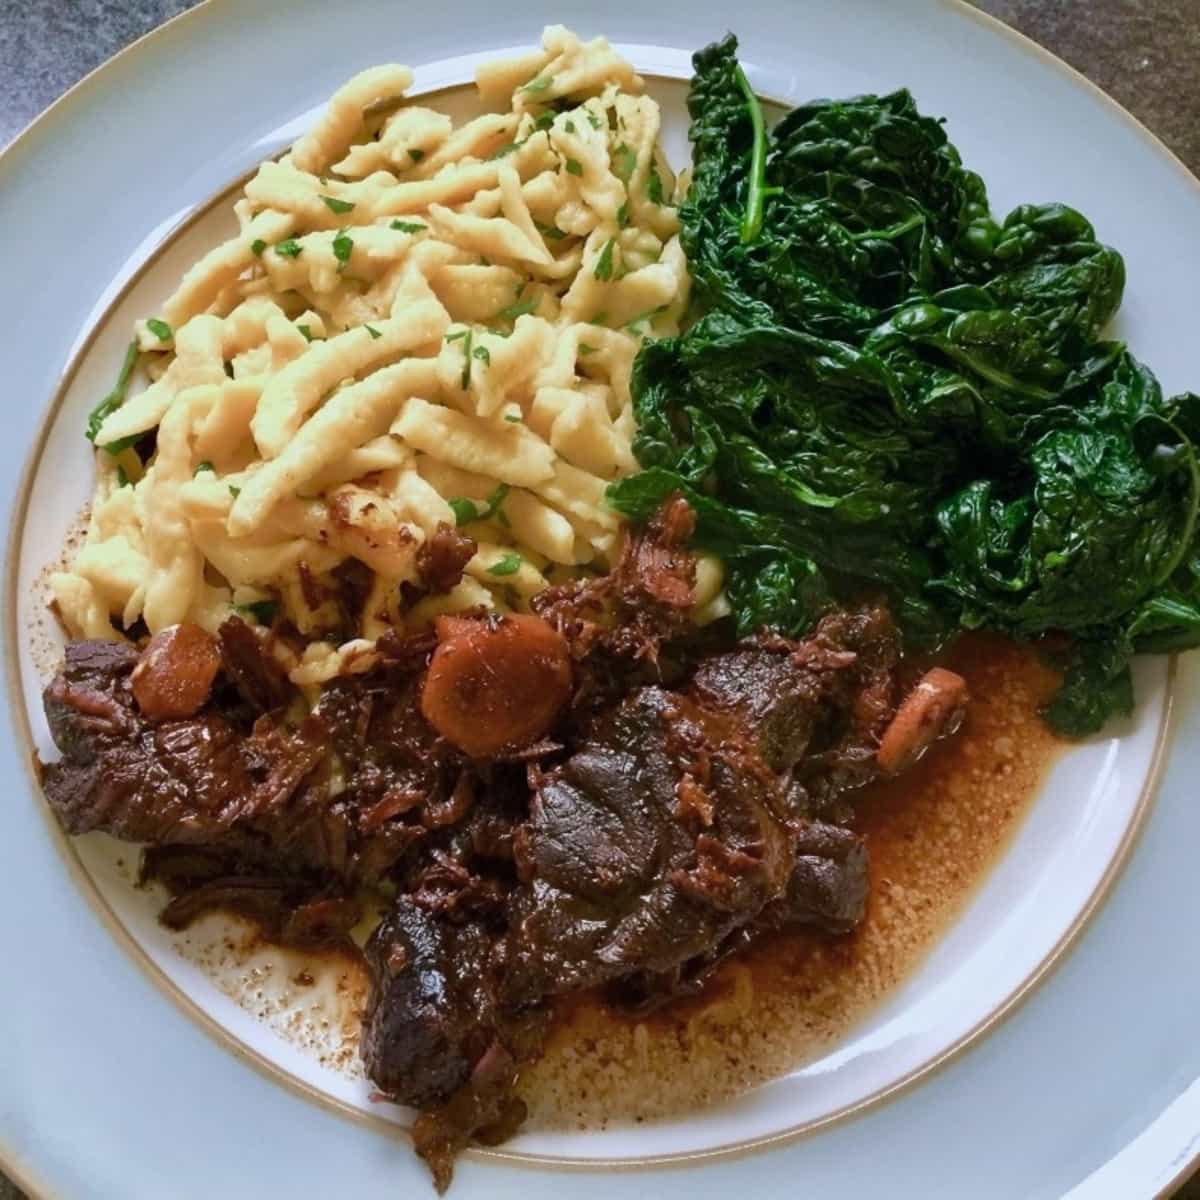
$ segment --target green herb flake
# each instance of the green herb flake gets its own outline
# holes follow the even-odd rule
[[[421,162],[425,156],[425,151],[418,148],[411,148],[408,152],[411,161],[415,164]]]
[[[480,345],[474,348],[471,355],[478,360],[484,363],[485,366],[490,366],[490,353],[486,346]]]
[[[521,89],[526,95],[539,95],[547,91],[551,88],[553,81],[553,75],[536,76]]]
[[[236,500],[240,496],[242,488],[231,484],[227,486],[232,497]]]
[[[586,322],[598,326],[605,326],[609,319],[609,315],[606,310],[599,310]]]
[[[579,355],[586,356],[597,352],[598,348],[586,343],[579,343],[577,349]]]
[[[613,274],[613,250],[615,243],[615,238],[610,238],[605,244],[597,258],[593,271],[594,278],[601,281],[607,281],[611,279]]]
[[[118,464],[116,472],[118,487],[122,488],[130,485],[131,482],[123,465]]]
[[[618,227],[622,229],[627,227],[629,220],[629,210],[628,201],[624,201],[617,210],[617,219]]]
[[[535,313],[540,305],[540,296],[535,295],[524,300],[520,300],[503,308],[495,315],[494,320],[510,322],[515,322],[520,316]]]
[[[565,162],[565,168],[568,173],[577,176],[581,176],[583,172],[582,166],[579,161],[569,157]]]
[[[523,143],[514,140],[502,145],[490,155],[488,161],[493,161],[504,158],[518,150]]]
[[[390,228],[397,231],[413,234],[427,230],[427,226],[418,222],[407,221],[402,219],[395,219],[390,224]]]
[[[612,151],[611,160],[613,171],[624,183],[628,183],[636,167],[637,161],[636,151],[623,142]]]
[[[355,203],[346,201],[333,197],[321,194],[320,198],[333,213],[341,215],[351,211],[355,208]]]
[[[297,240],[293,238],[289,238],[275,244],[273,248],[276,253],[282,256],[294,259],[299,257],[302,252],[303,248]]]
[[[262,600],[243,604],[237,604],[233,606],[235,611],[239,613],[253,616],[258,623],[264,626],[270,626],[273,622],[278,609],[278,604],[270,600]]]
[[[602,127],[602,123],[598,117],[589,109],[584,110],[586,118],[593,129],[599,129]]]
[[[251,250],[254,256],[261,257],[267,247],[267,243],[262,238],[255,238],[251,244]]]
[[[662,206],[664,202],[663,184],[657,163],[652,159],[647,180],[647,197],[654,204]]]
[[[368,324],[364,324],[364,327],[371,336],[372,340],[376,340],[382,337],[381,332]]]
[[[478,510],[474,501],[465,497],[450,498],[447,502],[455,516],[457,526],[463,526],[478,518]]]
[[[202,472],[215,472],[214,464],[211,461],[205,460],[198,464],[194,471],[193,476],[195,478]]]
[[[552,126],[555,116],[554,112],[546,112],[539,115],[534,122],[533,127],[535,131],[543,131],[547,130]]]
[[[568,118],[564,123],[564,128],[567,133],[574,135],[576,132],[576,128],[574,122]]]
[[[554,241],[564,240],[568,235],[563,231],[555,226],[547,225],[534,219],[535,227],[544,239]]]
[[[522,564],[521,555],[514,553],[508,553],[487,569],[489,574],[500,577],[513,575],[518,572]]]
[[[339,264],[339,272],[343,270],[350,260],[353,248],[353,241],[347,232],[347,227],[342,227],[333,240],[332,247],[335,258]]]
[[[139,352],[137,342],[133,341],[128,346],[114,387],[89,413],[86,429],[86,438],[94,444],[100,428],[108,416],[119,408],[125,399],[132,374],[137,362]],[[134,443],[136,438],[121,439],[102,447],[112,454],[116,454]]]
[[[510,413],[506,413],[504,416],[504,421],[511,423],[520,423],[522,418],[518,415]]]
[[[295,326],[309,344],[313,341],[313,336],[310,327],[306,324],[299,324]]]
[[[460,383],[462,390],[466,391],[469,387],[471,380],[471,366],[473,331],[468,328],[463,345],[463,364]]]
[[[447,343],[459,340],[467,336],[469,329],[463,329],[454,332],[446,334],[444,339]]]
[[[146,322],[147,327],[160,341],[165,343],[171,341],[173,334],[170,325],[158,318],[149,318]]]

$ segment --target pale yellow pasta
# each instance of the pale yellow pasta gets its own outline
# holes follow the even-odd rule
[[[251,426],[256,443],[265,457],[272,458],[282,453],[308,416],[317,408],[326,392],[344,380],[368,373],[441,337],[446,325],[444,310],[432,305],[414,305],[401,316],[383,319],[374,327],[361,326],[311,346],[310,351],[273,377],[264,390]]]
[[[325,113],[314,128],[298,140],[292,151],[292,159],[301,170],[319,174],[346,153],[362,122],[364,110],[373,103],[400,97],[412,84],[413,76],[409,67],[393,64],[368,69],[353,77],[334,94]]]
[[[550,447],[520,423],[489,421],[414,397],[406,402],[391,429],[392,434],[416,449],[460,469],[488,475],[510,485],[531,487],[554,479],[556,458]]]
[[[282,447],[280,455],[268,461],[242,488],[230,514],[228,524],[231,535],[244,535],[262,523],[276,502],[304,490],[304,486],[315,474],[336,464],[339,458],[386,431],[403,402],[415,393],[429,390],[435,377],[436,366],[433,359],[410,359],[376,371],[359,382],[338,390]]]
[[[678,186],[661,157],[659,111],[633,70],[602,37],[586,42],[558,25],[545,30],[541,48],[476,72],[482,113],[458,124],[431,104],[405,100],[413,74],[394,64],[361,72],[337,91],[315,125],[278,159],[262,164],[233,206],[239,232],[201,257],[158,311],[133,329],[145,386],[104,419],[97,438],[97,477],[84,543],[70,568],[49,581],[56,607],[73,636],[116,637],[140,619],[152,632],[184,619],[214,631],[233,610],[255,623],[267,602],[310,643],[303,652],[279,639],[270,650],[310,698],[328,680],[375,664],[374,642],[389,629],[419,627],[441,612],[523,609],[550,578],[605,569],[621,551],[624,525],[604,499],[609,482],[636,469],[631,371],[642,339],[677,332],[689,295],[676,209],[658,201]],[[422,551],[451,526],[476,542],[461,581],[443,594],[423,595]],[[349,558],[371,571],[371,586],[348,642],[333,573]],[[700,560],[696,607],[709,620],[726,604],[716,560]],[[154,454],[144,464],[131,443],[156,430]]]

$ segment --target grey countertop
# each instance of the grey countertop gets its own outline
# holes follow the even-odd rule
[[[1200,174],[1200,5],[1194,0],[977,0],[977,5],[1039,41],[1101,86],[1155,132],[1194,171]],[[73,83],[134,39],[192,5],[189,0],[0,0],[0,147],[6,143]],[[20,1200],[20,1193],[0,1175],[0,1200]],[[1200,1182],[1192,1182],[1180,1192],[1176,1200],[1200,1200]]]

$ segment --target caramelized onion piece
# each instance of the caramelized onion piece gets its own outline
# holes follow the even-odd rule
[[[568,648],[562,636],[543,620],[529,614],[479,618],[440,616],[435,624],[439,640],[422,692],[421,707],[426,718],[442,735],[472,757],[489,757],[538,739],[546,733],[570,695],[572,677]]]
[[[207,701],[221,660],[216,640],[200,626],[190,623],[182,623],[162,629],[152,637],[142,652],[131,676],[133,694],[142,712],[151,719],[183,718],[194,715]]]
[[[965,680],[957,674],[942,668],[934,668],[925,674],[905,698],[882,736],[876,756],[878,767],[887,774],[896,774],[913,765],[938,738],[954,732],[962,722],[969,698]]]

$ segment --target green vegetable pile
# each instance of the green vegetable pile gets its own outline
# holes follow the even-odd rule
[[[683,491],[698,512],[697,541],[726,559],[729,595],[741,631],[768,625],[799,634],[840,597],[887,593],[910,641],[935,646],[960,629],[986,628],[1029,640],[1057,630],[1066,681],[1046,712],[1055,728],[1082,736],[1132,706],[1129,657],[1200,645],[1200,543],[1198,539],[1200,396],[1165,398],[1152,372],[1102,332],[1122,300],[1125,265],[1080,213],[1062,205],[1022,205],[1001,221],[990,213],[984,181],[965,168],[938,121],[921,115],[908,92],[809,103],[790,112],[769,133],[729,38],[698,53],[689,101],[695,175],[680,215],[695,288],[696,318],[682,335],[646,344],[633,375],[641,472],[612,486],[609,502],[632,519],[645,519],[671,491]]]

